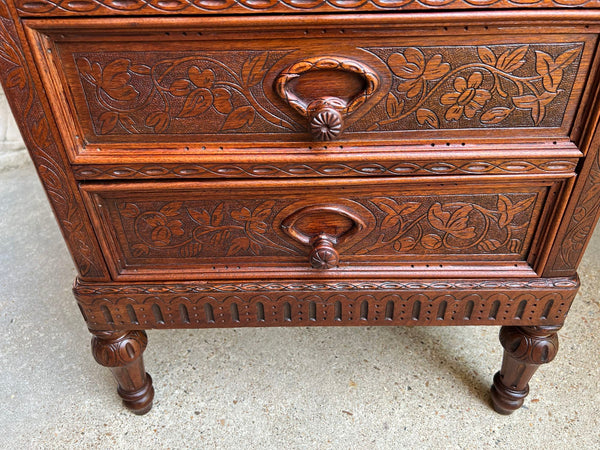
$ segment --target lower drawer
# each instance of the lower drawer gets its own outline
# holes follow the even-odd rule
[[[115,279],[194,279],[272,277],[281,278],[418,276],[479,275],[505,275],[533,276],[536,259],[540,253],[537,243],[547,230],[563,182],[532,177],[508,180],[504,177],[440,178],[423,177],[419,179],[379,179],[311,180],[168,182],[144,183],[88,183],[81,187],[98,236]]]

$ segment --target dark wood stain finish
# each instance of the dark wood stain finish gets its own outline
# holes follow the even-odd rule
[[[600,213],[599,178],[600,62],[595,54],[600,27],[600,3],[593,1],[452,1],[354,2],[277,0],[261,3],[244,1],[206,2],[0,0],[0,78],[79,272],[73,292],[92,335],[93,358],[113,371],[124,405],[141,415],[151,409],[154,391],[141,356],[147,345],[146,329],[240,327],[245,326],[498,325],[505,358],[492,386],[493,407],[507,415],[522,405],[533,372],[556,356],[559,331],[579,287],[576,269]]]

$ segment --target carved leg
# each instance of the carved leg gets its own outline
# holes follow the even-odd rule
[[[522,406],[524,398],[529,394],[528,382],[541,364],[547,363],[553,360],[558,350],[558,336],[556,332],[561,328],[557,326],[521,327],[502,326],[500,333],[500,342],[505,350],[501,370],[495,374],[491,392],[492,403],[495,410],[502,414],[510,414]]]
[[[95,359],[99,364],[110,368],[118,383],[118,394],[123,400],[124,405],[135,413],[142,415],[151,410],[154,393],[151,376],[145,373],[142,354],[147,344],[147,337],[145,331],[136,330],[132,331],[92,331],[92,352]]]

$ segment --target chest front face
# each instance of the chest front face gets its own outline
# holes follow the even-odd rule
[[[314,325],[426,325],[483,324],[560,327],[578,287],[576,269],[600,209],[597,135],[599,70],[597,51],[600,20],[591,1],[582,10],[564,10],[547,0],[518,5],[500,0],[489,10],[483,2],[294,2],[107,2],[0,1],[0,76],[80,274],[74,291],[88,326],[108,343],[111,333],[153,328]]]

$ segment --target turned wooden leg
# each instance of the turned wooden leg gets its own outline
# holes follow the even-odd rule
[[[151,376],[145,372],[142,355],[147,345],[147,337],[145,332],[140,330],[132,331],[92,331],[92,352],[95,359],[99,364],[110,368],[118,384],[118,394],[123,400],[125,406],[137,414],[145,414],[151,409],[154,395]]]
[[[495,410],[502,414],[510,414],[522,406],[524,399],[529,393],[529,381],[539,366],[553,360],[559,348],[557,331],[561,328],[557,326],[521,327],[502,326],[500,333],[500,341],[505,351],[501,370],[495,374],[491,391],[492,404]]]

